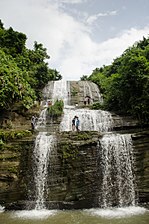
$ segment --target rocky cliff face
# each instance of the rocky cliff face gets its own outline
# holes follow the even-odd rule
[[[87,208],[99,206],[99,200],[98,202],[100,180],[98,159],[99,161],[99,149],[98,142],[102,135],[101,133],[95,132],[81,132],[79,133],[66,132],[57,134],[57,146],[53,152],[48,169],[48,181],[47,186],[48,194],[46,197],[47,207],[52,208],[58,207],[69,208]],[[35,142],[28,138],[23,140],[14,142],[11,152],[5,151],[1,154],[1,161],[0,182],[1,186],[0,195],[1,204],[6,204],[11,202],[33,200],[34,196],[34,184],[32,172],[32,150]],[[132,133],[134,151],[135,165],[136,189],[139,203],[148,202],[149,198],[148,181],[149,170],[148,161],[149,131],[141,131],[136,133]],[[54,204],[50,204],[52,200]],[[14,154],[14,149],[16,150]]]
[[[50,189],[47,200],[52,201],[58,201],[71,202],[73,203],[72,207],[75,208],[91,207],[95,205],[96,197],[97,199],[98,185],[97,160],[98,160],[98,139],[100,136],[100,134],[96,132],[84,132],[80,133],[64,132],[66,133],[61,133],[56,137],[58,137],[57,148],[55,152],[57,156],[54,156],[55,160],[55,166],[49,167],[49,172],[48,181]]]
[[[58,201],[73,202],[73,208],[86,208],[100,206],[100,201],[98,200],[100,193],[100,171],[101,167],[99,166],[100,148],[98,144],[102,134],[97,132],[84,132],[77,134],[70,132],[62,133],[58,136],[57,151],[55,151],[56,155],[54,155],[55,161],[55,165],[49,168],[49,174],[48,178],[49,192],[47,200],[50,201]],[[137,199],[139,203],[148,202],[149,198],[148,181],[149,170],[148,157],[149,135],[149,131],[143,131],[139,132],[133,133],[132,134],[134,153],[135,169],[136,183],[136,191]]]
[[[149,200],[149,130],[141,130],[132,135],[134,151],[135,161],[136,170],[135,171],[136,180],[139,202],[148,202]]]
[[[29,158],[29,152],[28,154],[30,147],[32,150],[34,142],[33,141],[31,136],[31,138],[25,137],[26,138],[10,141],[7,145],[6,143],[2,150],[1,148],[0,157],[0,204],[11,202],[19,200],[26,198],[27,193],[26,190],[26,183],[27,165]]]

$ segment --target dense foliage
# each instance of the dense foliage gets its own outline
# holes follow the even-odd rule
[[[48,54],[42,44],[34,43],[33,50],[28,49],[25,45],[27,38],[25,34],[15,31],[11,28],[5,29],[1,21],[0,22],[0,111],[11,110],[17,104],[21,105],[22,109],[29,109],[33,105],[34,101],[40,99],[40,91],[45,85],[48,81],[53,80],[58,80],[62,78],[60,74],[55,70],[49,68],[48,63],[44,61],[49,58]]]
[[[53,118],[56,118],[62,115],[63,112],[64,104],[62,100],[56,100],[53,105],[49,106],[47,110],[48,111],[48,115]]]
[[[134,44],[131,48],[127,49],[120,57],[115,59],[112,64],[108,66],[104,66],[100,68],[96,68],[88,78],[90,80],[96,83],[99,87],[103,94],[104,98],[104,105],[103,105],[105,109],[118,112],[122,114],[128,114],[138,118],[139,119],[144,122],[149,122],[149,39],[143,38],[143,40]]]

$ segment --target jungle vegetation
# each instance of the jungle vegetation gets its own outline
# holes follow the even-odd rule
[[[131,47],[125,50],[123,54],[119,57],[115,59],[111,65],[95,69],[89,77],[83,76],[80,80],[88,80],[92,81],[98,85],[103,95],[104,99],[104,104],[98,106],[110,111],[114,111],[120,114],[126,115],[130,115],[138,119],[144,123],[149,123],[149,38],[144,38],[144,36],[142,41],[137,42]]]
[[[59,100],[57,99],[54,103],[54,104],[49,106],[47,110],[49,116],[53,118],[56,118],[62,115],[63,112],[64,104],[63,100]]]
[[[35,100],[40,100],[41,96],[40,92],[47,82],[51,80],[58,80],[62,78],[58,71],[54,69],[50,69],[46,60],[50,58],[46,50],[41,43],[34,42],[33,50],[27,48],[26,45],[27,38],[25,34],[13,30],[13,28],[5,29],[3,24],[0,19],[0,112],[8,111],[12,111],[15,106],[19,103],[21,110],[26,110],[33,106]]]

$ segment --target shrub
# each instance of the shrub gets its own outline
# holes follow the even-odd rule
[[[52,105],[48,107],[47,112],[48,110],[48,115],[52,117],[55,117],[56,118],[62,115],[63,111],[64,104],[62,100],[56,100],[56,102]]]

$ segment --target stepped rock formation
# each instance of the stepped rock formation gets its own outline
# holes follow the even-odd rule
[[[54,149],[49,155],[49,163],[47,167],[46,184],[45,199],[46,208],[81,208],[100,207],[100,188],[101,190],[100,182],[101,178],[100,165],[100,155],[101,147],[99,143],[104,135],[104,130],[110,132],[109,123],[106,123],[105,126],[95,125],[96,115],[101,117],[102,112],[91,112],[94,114],[90,119],[89,110],[89,106],[86,106],[86,116],[83,118],[84,99],[85,95],[91,96],[91,104],[98,101],[102,102],[102,96],[100,96],[96,88],[95,84],[84,81],[72,82],[67,82],[68,94],[69,96],[64,95],[65,101],[67,113],[64,114],[63,119],[54,120],[50,118],[47,119],[46,126],[39,125],[38,131],[45,131],[50,134],[54,135],[56,140]],[[32,158],[35,142],[35,138],[38,133],[35,132],[33,135],[19,139],[14,139],[13,141],[9,142],[11,146],[2,149],[0,155],[0,205],[6,205],[10,209],[22,209],[28,207],[29,209],[35,207],[34,203],[35,197],[34,171],[32,165],[33,161]],[[138,196],[138,202],[149,202],[149,181],[148,183],[149,177],[149,130],[139,127],[139,122],[127,117],[123,118],[115,114],[111,114],[112,119],[112,123],[110,122],[114,133],[131,134],[133,146],[135,181],[136,183],[135,190]],[[71,131],[69,121],[66,125],[66,120],[73,114],[78,113],[80,118],[85,119],[87,115],[90,122],[90,127],[89,131],[86,123],[82,124],[82,129],[79,133]],[[53,86],[53,82],[51,82],[44,89],[45,102],[43,100],[43,107],[48,98],[52,100]],[[107,115],[109,118],[109,114],[107,111]]]

